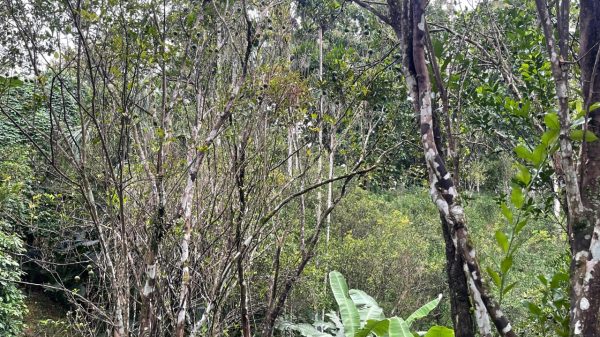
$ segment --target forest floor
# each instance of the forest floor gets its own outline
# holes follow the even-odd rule
[[[26,326],[23,337],[64,337],[68,335],[65,329],[66,310],[62,304],[54,300],[47,294],[42,291],[36,290],[32,290],[27,293],[25,302],[28,309],[28,313],[25,317],[24,322]]]

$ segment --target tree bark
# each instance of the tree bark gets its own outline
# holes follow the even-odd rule
[[[388,0],[391,24],[400,40],[400,44],[403,52],[403,70],[415,112],[419,113],[421,126],[421,137],[430,179],[430,194],[440,213],[447,224],[455,249],[463,259],[463,269],[471,291],[471,298],[477,311],[481,311],[481,315],[476,315],[478,325],[483,335],[491,336],[490,318],[501,336],[516,337],[508,319],[502,312],[482,280],[482,274],[479,266],[476,252],[469,238],[463,209],[458,200],[459,196],[451,176],[447,170],[435,141],[432,105],[431,98],[431,87],[427,63],[425,57],[425,41],[426,36],[425,3],[421,0],[404,0],[401,5],[399,0]]]
[[[571,292],[570,329],[573,336],[595,337],[600,335],[600,278],[596,277],[600,272],[600,200],[600,143],[595,142],[588,143],[584,141],[581,147],[581,161],[579,175],[577,168],[572,144],[569,138],[571,125],[569,105],[568,78],[568,69],[565,61],[569,22],[568,14],[569,2],[565,0],[560,4],[557,24],[560,50],[557,50],[552,23],[546,1],[536,0],[537,9],[545,37],[558,99],[558,111],[560,123],[560,150],[561,166],[564,177],[568,212],[567,219],[572,258],[570,271],[571,277]],[[599,101],[600,76],[598,76],[598,67],[600,56],[598,45],[600,41],[600,5],[597,1],[580,0],[580,58],[582,93],[586,111],[586,123],[584,123],[584,132],[593,132],[596,136],[600,135],[600,111],[596,110],[590,112],[590,105]]]
[[[587,337],[600,336],[600,262],[600,207],[600,141],[582,143],[580,188],[582,201],[585,212],[585,220],[574,224],[572,246],[576,255],[572,267],[572,275],[584,275],[582,279],[572,279],[573,292],[572,304],[574,311],[572,326],[574,335]],[[600,101],[600,75],[599,77],[600,51],[598,44],[600,40],[600,2],[592,0],[580,0],[580,59],[582,90],[583,99],[586,110],[587,122],[583,129],[600,137],[600,110],[590,111],[590,105]],[[583,263],[577,258],[577,254],[588,257]]]
[[[445,243],[446,267],[450,295],[451,313],[455,336],[458,337],[474,337],[475,333],[474,329],[475,325],[473,321],[467,281],[463,268],[464,262],[460,254],[457,254],[449,229],[449,225],[443,216],[440,213],[443,234]]]

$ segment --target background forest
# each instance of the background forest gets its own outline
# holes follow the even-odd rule
[[[469,1],[421,0],[227,0],[1,0],[0,13],[0,336],[105,336],[413,336],[574,336],[599,336],[600,287],[593,278],[598,252],[598,176],[593,176],[600,119],[594,86],[597,76],[600,7],[594,1],[496,0]]]

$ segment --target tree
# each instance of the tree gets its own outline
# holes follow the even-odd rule
[[[584,104],[584,121],[582,130],[572,130],[571,122],[568,61],[569,57],[568,47],[570,15],[570,1],[557,2],[557,23],[556,34],[552,24],[548,6],[545,1],[537,0],[536,5],[544,33],[556,88],[560,126],[560,148],[559,152],[564,179],[567,204],[568,231],[572,257],[571,270],[571,333],[575,336],[597,336],[600,332],[600,298],[599,293],[600,283],[595,276],[598,272],[598,262],[600,256],[597,252],[599,227],[597,197],[600,192],[598,181],[600,174],[597,154],[600,149],[597,141],[599,133],[598,125],[600,116],[594,105],[600,98],[595,87],[600,81],[597,71],[599,50],[597,45],[600,40],[598,15],[600,11],[598,4],[592,1],[580,1],[580,39],[579,62],[581,72],[582,100]],[[580,131],[582,135],[581,151],[578,166],[574,152],[573,139],[578,139],[575,135],[576,131]]]
[[[60,274],[55,288],[64,292],[77,310],[76,318],[88,335],[106,333],[113,337],[217,334],[239,324],[247,337],[257,328],[269,335],[290,293],[317,251],[329,217],[354,179],[374,170],[386,155],[372,135],[381,118],[356,98],[328,106],[314,104],[323,99],[307,89],[307,85],[323,75],[295,67],[286,48],[297,30],[289,1],[257,5],[249,2],[167,2],[91,3],[80,1],[49,4],[7,1],[2,4],[10,19],[5,25],[20,38],[10,41],[27,55],[9,54],[6,62],[23,63],[23,75],[34,79],[35,109],[48,117],[48,124],[35,125],[25,112],[7,103],[23,83],[22,79],[1,96],[0,112],[38,153],[37,160],[48,165],[50,174],[72,199],[65,202],[72,211],[70,224],[88,245],[65,262],[91,275],[83,293],[73,292]],[[298,235],[300,243],[293,253],[298,260],[283,266],[262,264],[262,254],[270,255],[273,234],[290,246]],[[263,269],[273,273],[269,293],[271,300],[265,307],[253,304],[255,286],[263,280],[253,271]],[[343,167],[339,165],[330,146],[346,148]],[[261,327],[252,326],[253,315],[266,315]],[[300,214],[300,225],[291,218],[278,219],[284,213]],[[328,198],[324,203],[321,190],[326,186]],[[51,266],[54,261],[38,261],[41,266]],[[286,32],[283,37],[274,33],[275,29]],[[40,30],[44,22],[52,23]]]

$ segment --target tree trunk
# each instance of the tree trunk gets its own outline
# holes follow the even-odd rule
[[[449,225],[443,216],[440,216],[445,244],[446,264],[446,270],[448,279],[448,283],[450,295],[451,313],[454,330],[456,337],[475,337],[473,318],[471,311],[471,305],[469,296],[468,285],[463,268],[464,262],[460,254],[457,254],[449,229]]]
[[[600,278],[596,277],[600,272],[600,202],[598,197],[600,193],[600,143],[595,142],[588,143],[584,141],[581,147],[581,160],[579,173],[575,162],[573,148],[569,135],[571,131],[568,85],[568,71],[564,58],[568,55],[566,50],[569,25],[569,1],[565,0],[561,1],[557,25],[558,31],[560,54],[556,47],[554,29],[545,0],[536,0],[537,10],[544,32],[558,99],[560,126],[560,149],[561,167],[565,181],[565,188],[568,212],[567,216],[572,258],[570,271],[571,287],[570,329],[573,336],[593,337],[600,336]],[[596,136],[600,135],[600,110],[589,111],[591,104],[600,101],[600,79],[598,75],[600,31],[600,3],[592,0],[580,0],[580,58],[582,93],[585,104],[587,123],[584,123],[584,131],[593,132]]]
[[[574,311],[572,326],[574,335],[587,337],[600,336],[600,262],[600,190],[600,141],[582,144],[581,181],[581,198],[585,212],[585,220],[574,224],[573,229],[572,246],[575,257],[572,264],[572,280],[573,291],[572,304]],[[596,0],[581,0],[580,5],[580,23],[581,31],[580,46],[582,93],[589,119],[584,127],[600,137],[600,110],[589,111],[590,105],[600,101],[600,78],[599,74],[600,52],[598,45],[600,41],[600,3]],[[587,256],[584,264],[579,258],[583,258],[577,254]],[[583,278],[573,278],[576,275],[584,275]]]
[[[420,115],[421,137],[430,180],[430,194],[440,213],[447,225],[456,252],[460,254],[463,260],[463,269],[471,291],[471,297],[476,310],[481,310],[482,314],[476,316],[478,325],[482,334],[491,336],[490,329],[490,319],[501,336],[516,337],[509,321],[503,313],[485,285],[475,250],[469,238],[463,209],[459,202],[459,197],[452,178],[445,165],[435,141],[432,105],[431,98],[431,87],[425,53],[426,29],[425,10],[425,4],[423,0],[406,0],[401,3],[397,0],[388,0],[390,16],[389,20],[399,38],[403,56],[403,71],[415,111]]]

